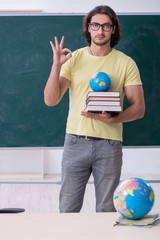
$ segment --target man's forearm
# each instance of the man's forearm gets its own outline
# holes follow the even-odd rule
[[[113,123],[128,122],[136,120],[142,118],[144,115],[145,110],[144,105],[140,105],[138,106],[133,104],[118,115],[112,118],[111,122]]]
[[[51,69],[51,70],[46,86],[44,90],[44,99],[45,103],[49,106],[53,106],[57,104],[59,101],[59,78],[61,66],[55,66],[53,65]]]

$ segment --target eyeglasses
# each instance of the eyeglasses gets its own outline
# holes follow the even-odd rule
[[[94,31],[98,31],[101,26],[102,28],[102,30],[106,32],[108,32],[112,30],[110,29],[114,26],[113,25],[107,22],[108,23],[100,24],[96,22],[93,22],[89,24],[92,30]]]

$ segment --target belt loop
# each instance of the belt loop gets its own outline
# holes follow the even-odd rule
[[[75,134],[76,138],[80,139],[80,135],[76,135]]]
[[[85,135],[85,140],[88,140],[86,141],[90,140],[87,135],[86,137]]]

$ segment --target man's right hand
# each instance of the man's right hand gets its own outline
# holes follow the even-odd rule
[[[72,56],[72,52],[69,49],[65,48],[63,49],[64,40],[64,36],[63,36],[59,45],[58,41],[56,36],[55,39],[55,45],[51,40],[50,42],[53,52],[53,66],[52,66],[50,74],[44,90],[44,100],[47,106],[52,106],[57,105],[70,85],[70,81],[67,79],[61,76],[60,77],[61,66]],[[69,54],[65,55],[66,51]]]
[[[59,43],[57,37],[55,37],[55,46],[51,40],[50,42],[53,52],[53,65],[56,66],[61,66],[72,56],[72,52],[69,49],[65,48],[63,49],[64,40],[64,36],[62,36],[60,44]],[[66,56],[65,53],[68,52],[68,53]]]

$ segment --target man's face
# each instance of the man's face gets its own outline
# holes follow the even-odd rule
[[[104,32],[105,28],[101,29],[103,28],[101,27],[97,30],[96,31],[92,30],[91,26],[89,24],[88,31],[90,32],[91,38],[91,43],[93,42],[95,44],[99,46],[107,45],[108,43],[110,46],[110,42],[112,34],[114,34],[115,30],[115,26],[111,27],[110,31],[105,31]],[[103,14],[98,14],[94,15],[91,19],[91,23],[95,23],[102,24],[107,23],[112,25],[113,24],[111,20],[107,15]]]

